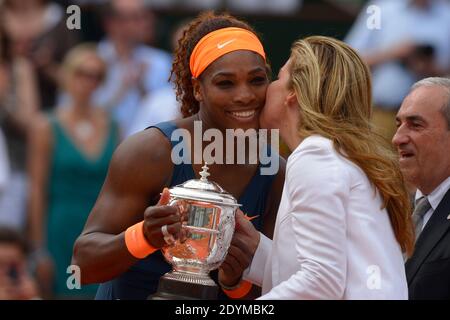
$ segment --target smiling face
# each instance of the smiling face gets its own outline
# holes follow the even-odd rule
[[[397,125],[397,131],[393,138],[393,143],[397,148],[400,158],[400,165],[402,172],[407,180],[419,189],[423,194],[428,194],[434,190],[438,185],[450,175],[450,131],[446,120],[442,111],[442,107],[447,103],[449,98],[448,94],[443,87],[437,86],[422,86],[412,91],[405,99],[396,117]]]
[[[262,57],[253,52],[245,50],[237,50],[229,53],[216,60],[202,73],[199,80],[193,79],[194,93],[195,97],[200,104],[199,116],[206,126],[213,127],[224,130],[228,128],[233,129],[241,128],[245,130],[251,128],[257,129],[259,126],[258,118],[265,101],[266,92],[268,84],[268,77],[265,63]]]

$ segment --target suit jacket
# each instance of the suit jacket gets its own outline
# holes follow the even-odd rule
[[[407,299],[407,286],[403,259],[400,247],[396,240],[387,212],[382,208],[382,201],[365,174],[359,167],[336,152],[331,141],[318,135],[305,138],[288,159],[285,183],[276,222],[273,241],[261,235],[260,242],[250,267],[243,277],[263,287],[263,299]]]
[[[447,219],[450,213],[450,190],[448,190],[422,231],[416,243],[413,255],[406,263],[406,272],[409,290],[409,298],[413,300],[420,299],[450,299],[450,220]]]

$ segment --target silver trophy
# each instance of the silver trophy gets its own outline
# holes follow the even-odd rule
[[[200,180],[194,179],[190,180],[169,190],[171,196],[169,204],[180,206],[180,211],[187,215],[187,221],[182,224],[182,236],[178,239],[165,239],[169,244],[162,249],[164,257],[172,266],[173,270],[161,277],[159,284],[158,291],[151,299],[217,299],[218,287],[209,275],[210,271],[218,268],[224,260],[231,242],[235,227],[235,213],[239,205],[234,197],[222,189],[218,184],[207,179],[209,175],[207,164],[204,164]]]

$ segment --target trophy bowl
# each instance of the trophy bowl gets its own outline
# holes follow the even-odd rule
[[[219,267],[225,258],[232,239],[235,227],[235,213],[239,205],[234,197],[221,188],[218,184],[207,179],[209,175],[206,163],[200,173],[201,179],[193,179],[170,189],[170,205],[180,206],[180,211],[187,215],[186,220],[182,226],[182,235],[171,244],[163,247],[162,251],[166,261],[172,265],[172,271],[164,275],[160,280],[158,290],[153,299],[217,299],[218,288],[214,281],[209,277],[209,272]]]

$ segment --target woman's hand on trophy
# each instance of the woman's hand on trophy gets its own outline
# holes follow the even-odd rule
[[[233,287],[239,282],[245,269],[250,265],[260,240],[260,235],[251,222],[246,217],[241,210],[238,209],[236,216],[236,223],[235,232],[225,260],[219,269],[219,279],[220,283],[228,287]]]
[[[155,248],[160,248],[174,243],[176,239],[182,238],[182,222],[186,219],[187,215],[183,212],[184,208],[177,205],[174,206],[168,205],[170,197],[169,189],[165,188],[162,193],[160,200],[155,206],[151,206],[146,209],[144,213],[144,234],[148,242]]]
[[[178,207],[179,211],[178,211],[181,216],[181,220],[182,226],[187,224],[188,219],[188,215],[190,206],[188,202],[184,200],[177,200],[175,204],[171,204]],[[178,241],[182,243],[186,241],[190,234],[189,230],[186,228],[182,228],[179,233],[178,236]]]

